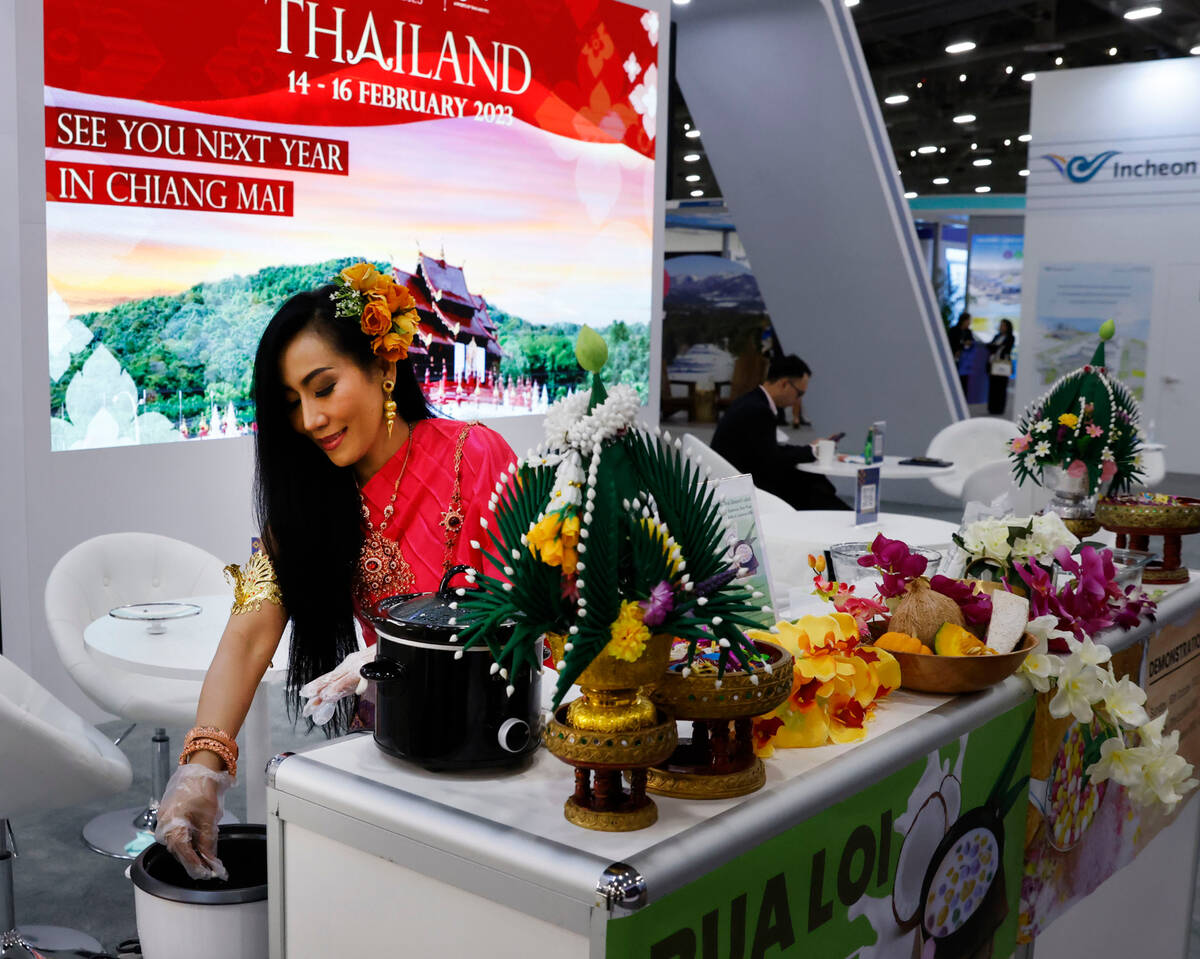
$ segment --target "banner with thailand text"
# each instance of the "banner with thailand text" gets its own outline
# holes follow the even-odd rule
[[[392,271],[416,299],[421,327],[409,356],[429,400],[447,414],[468,418],[536,413],[583,381],[570,347],[584,323],[606,332],[610,348],[609,380],[648,390],[649,325],[652,311],[657,106],[666,81],[660,66],[668,27],[653,10],[614,0],[342,0],[338,5],[294,0],[219,0],[200,6],[133,0],[116,7],[65,0],[44,0],[46,198],[51,446],[70,449],[239,435],[255,429],[250,370],[261,330],[289,295],[325,284],[344,266],[363,258]]]

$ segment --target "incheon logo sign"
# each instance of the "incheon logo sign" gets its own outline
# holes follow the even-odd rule
[[[1109,150],[1090,158],[1082,155],[1075,156],[1068,158],[1055,154],[1044,154],[1043,158],[1049,160],[1062,176],[1074,183],[1086,183],[1096,176],[1108,161],[1121,151]]]

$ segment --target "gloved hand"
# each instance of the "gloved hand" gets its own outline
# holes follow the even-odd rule
[[[334,669],[310,681],[299,690],[299,696],[308,700],[302,711],[302,716],[311,718],[316,725],[324,725],[333,717],[338,701],[354,693],[360,694],[367,689],[367,681],[360,676],[361,667],[375,658],[375,647],[352,652]]]
[[[228,879],[228,873],[217,856],[218,824],[224,813],[224,796],[234,781],[227,771],[216,772],[198,763],[179,765],[168,782],[159,805],[155,838],[169,850],[181,864],[191,879]]]

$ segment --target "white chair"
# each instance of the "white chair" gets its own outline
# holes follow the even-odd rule
[[[966,479],[979,467],[989,463],[1007,459],[1008,443],[1019,434],[1017,428],[1011,421],[996,417],[975,417],[952,423],[937,433],[930,442],[925,455],[953,462],[956,468],[951,472],[929,477],[931,484],[940,491],[955,498],[961,497]]]
[[[132,780],[131,766],[123,753],[99,732],[10,661],[0,655],[0,863],[0,955],[25,956],[30,945],[42,950],[103,950],[99,941],[75,930],[52,926],[16,926],[13,878],[15,843],[10,846],[9,820],[31,813],[75,805],[108,794],[127,790]]]
[[[1138,485],[1147,489],[1152,489],[1166,477],[1167,467],[1164,449],[1161,444],[1155,444],[1143,449],[1141,456],[1141,465],[1143,476]]]
[[[1019,486],[1014,482],[1009,461],[1003,460],[984,464],[973,471],[964,482],[961,496],[963,503],[978,502],[988,506],[999,497],[1007,493],[1013,516],[1029,516],[1044,508],[1052,497],[1050,491],[1029,481]]]
[[[710,478],[719,479],[738,475],[740,471],[717,453],[707,444],[690,433],[683,433],[681,437],[682,441],[683,452],[697,460],[704,466],[711,470]]]
[[[77,545],[58,561],[47,580],[44,603],[49,629],[59,655],[75,683],[104,710],[134,723],[149,723],[155,725],[152,793],[148,807],[118,810],[98,816],[84,827],[84,840],[93,850],[118,858],[133,858],[124,848],[142,830],[154,830],[157,804],[169,773],[171,757],[165,726],[192,726],[201,685],[198,681],[156,677],[124,671],[91,656],[83,640],[85,627],[117,606],[232,592],[223,575],[223,564],[217,557],[191,544],[156,534],[131,532],[101,535]]]

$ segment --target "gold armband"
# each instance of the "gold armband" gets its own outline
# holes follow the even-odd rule
[[[233,615],[259,611],[263,602],[267,602],[283,607],[282,597],[273,567],[267,554],[261,550],[253,553],[244,565],[230,564],[224,568],[225,577],[234,585],[234,598],[231,611]]]

